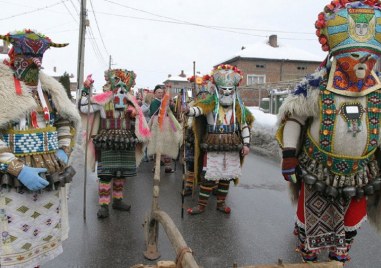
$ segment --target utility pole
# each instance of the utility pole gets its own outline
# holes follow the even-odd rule
[[[85,44],[86,26],[88,26],[86,4],[86,0],[81,0],[80,20],[79,35],[78,54],[77,77],[77,85],[78,89],[77,94],[77,98],[76,102],[79,103],[81,96],[81,86],[83,82],[84,78],[84,64]],[[89,124],[89,114],[87,114],[86,137],[87,135],[86,142],[85,156],[84,179],[84,184],[83,207],[83,218],[86,223],[86,202],[87,196],[86,198],[87,182],[87,157],[88,153],[89,133],[90,129]],[[90,88],[88,98],[88,111],[90,111],[90,102],[92,94],[92,88]]]
[[[110,54],[109,59],[109,70],[111,70],[112,62],[112,57]]]
[[[80,15],[79,37],[78,49],[78,53],[77,74],[77,92],[76,96],[77,96],[76,100],[78,104],[81,94],[81,84],[83,83],[84,73],[85,44],[86,26],[88,26],[87,15],[86,2],[88,1],[84,0],[81,0]]]

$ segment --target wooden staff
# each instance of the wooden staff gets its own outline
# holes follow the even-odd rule
[[[83,218],[86,223],[86,205],[87,185],[87,168],[88,162],[87,164],[88,148],[92,131],[94,123],[93,119],[91,123],[91,128],[89,127],[90,123],[89,121],[90,119],[91,100],[92,94],[92,86],[90,86],[88,96],[88,102],[87,104],[88,106],[86,122],[86,137],[85,156],[84,175],[84,187],[83,212]]]
[[[183,152],[182,171],[182,182],[181,201],[181,218],[184,218],[184,208],[185,190],[185,184],[187,172],[186,171],[186,143],[185,145],[186,130],[187,118],[184,113],[181,113],[183,126]],[[182,88],[182,94],[181,105],[183,109],[186,107],[186,89]]]

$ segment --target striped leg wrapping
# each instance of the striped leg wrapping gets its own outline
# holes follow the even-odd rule
[[[101,181],[100,179],[98,187],[99,201],[99,205],[109,205],[111,200],[110,196],[111,192],[111,182],[109,181]]]
[[[123,191],[124,187],[125,179],[113,179],[113,199],[123,199]]]
[[[189,172],[188,170],[185,182],[185,189],[192,189],[193,187],[194,176],[194,172]]]
[[[200,206],[206,207],[208,202],[208,199],[213,189],[214,181],[205,181],[201,183],[200,188],[198,204]]]
[[[217,206],[224,206],[227,194],[228,194],[229,189],[230,181],[219,181],[217,191],[217,196],[216,194],[217,200]]]

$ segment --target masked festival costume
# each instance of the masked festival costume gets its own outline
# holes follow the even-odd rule
[[[348,253],[358,229],[367,216],[367,204],[369,217],[381,232],[381,213],[380,190],[381,186],[379,149],[381,110],[381,85],[378,73],[372,70],[381,53],[381,13],[379,1],[332,1],[319,15],[316,23],[317,35],[324,51],[328,51],[329,55],[317,72],[307,77],[285,101],[281,107],[279,114],[280,127],[277,134],[277,138],[283,150],[282,172],[285,179],[293,182],[292,187],[297,200],[296,233],[300,242],[297,250],[301,253],[304,261],[317,261],[319,252],[323,249],[329,250],[329,259],[344,262],[349,260]]]
[[[112,207],[118,210],[129,211],[131,207],[123,202],[123,191],[126,178],[136,176],[136,170],[142,160],[143,152],[150,135],[150,131],[140,107],[136,99],[130,92],[131,87],[135,84],[135,80],[136,76],[134,72],[121,69],[108,70],[107,76],[108,84],[105,88],[109,88],[110,90],[98,95],[92,96],[90,103],[90,109],[88,103],[88,95],[85,83],[79,107],[83,117],[83,121],[89,122],[89,134],[83,133],[90,140],[89,145],[90,155],[97,158],[87,159],[88,165],[94,169],[95,163],[95,159],[98,163],[97,168],[97,174],[99,178],[99,203],[100,207],[97,213],[98,218],[105,218],[109,216],[109,212],[108,207],[112,200]]]
[[[240,175],[244,156],[240,154],[245,150],[249,151],[251,135],[251,128],[254,120],[253,116],[243,103],[235,90],[242,78],[240,70],[230,65],[221,65],[213,70],[212,75],[216,89],[214,94],[209,96],[194,103],[187,114],[194,117],[193,130],[195,137],[194,173],[196,178],[200,178],[201,183],[199,195],[198,206],[187,210],[190,215],[198,214],[204,211],[208,201],[209,196],[216,183],[218,183],[217,194],[217,210],[229,214],[231,209],[225,204],[225,200],[228,193],[230,181],[234,179],[237,184]]]
[[[164,163],[166,173],[171,173],[175,171],[171,168],[172,159],[176,159],[179,153],[179,149],[182,144],[182,140],[183,136],[182,132],[182,128],[172,111],[173,107],[171,107],[169,101],[170,97],[169,93],[165,93],[162,99],[154,98],[150,105],[150,114],[151,118],[149,122],[149,126],[152,133],[152,136],[147,148],[147,154],[150,155],[160,154]],[[157,85],[154,91],[159,90],[165,90],[159,85]]]
[[[0,267],[35,267],[52,259],[62,252],[62,241],[68,237],[68,219],[66,186],[72,179],[75,172],[67,163],[74,144],[75,136],[75,129],[79,126],[80,118],[75,106],[68,97],[65,89],[59,82],[40,71],[43,54],[49,47],[62,47],[68,45],[54,43],[48,37],[30,30],[24,30],[0,36],[0,38],[12,44],[9,54],[10,60],[0,64],[0,178],[1,182],[0,197],[0,230],[2,237],[0,244]]]

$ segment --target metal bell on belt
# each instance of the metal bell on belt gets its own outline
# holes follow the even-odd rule
[[[379,177],[375,179],[372,184],[374,188],[375,191],[381,190],[381,178]]]
[[[359,187],[359,188],[356,189],[356,198],[360,199],[361,198],[365,195],[365,193],[364,189]]]
[[[331,186],[327,186],[326,191],[325,189],[325,193],[328,197],[332,197],[330,198],[335,199],[338,195],[338,190],[335,188]]]
[[[7,174],[2,175],[1,180],[1,186],[3,187],[7,187],[11,185],[12,184],[12,180],[10,175],[6,173]]]
[[[373,195],[374,193],[374,189],[373,185],[369,184],[365,186],[364,185],[364,190],[366,195]]]
[[[304,182],[308,185],[312,185],[316,183],[317,179],[317,177],[311,174],[307,174],[303,176],[303,178]]]
[[[352,186],[347,186],[349,187],[344,187],[342,191],[343,195],[348,198],[352,198],[352,197],[356,196],[356,188]]]
[[[206,150],[208,149],[208,145],[205,143],[201,143],[200,145],[201,149]]]
[[[321,181],[317,181],[314,185],[314,190],[318,192],[324,192],[325,188],[326,188],[326,184],[325,183]]]

